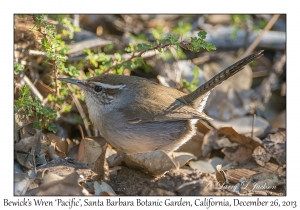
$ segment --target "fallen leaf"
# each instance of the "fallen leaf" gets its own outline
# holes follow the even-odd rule
[[[252,151],[254,150],[244,145],[236,145],[229,147],[225,147],[222,151],[228,159],[235,161],[238,161],[236,162],[241,163],[248,159],[248,158],[252,156]]]
[[[278,173],[258,173],[251,176],[247,179],[246,178],[243,184],[242,182],[242,188],[255,191],[268,190],[274,190],[278,187],[276,186],[284,185],[285,183],[285,179],[277,174]]]
[[[114,150],[109,144],[106,151],[106,159],[108,164],[110,168],[115,166],[115,159],[116,159],[118,155],[116,150]]]
[[[36,166],[35,157],[37,155],[40,153],[41,146],[41,142],[40,140],[42,136],[42,135],[41,131],[37,131],[35,135],[31,138],[28,137],[15,144],[16,156],[17,159],[20,164],[25,167],[29,169],[31,169],[35,167]]]
[[[94,189],[95,193],[94,194],[95,196],[100,195],[104,196],[105,195],[113,196],[116,195],[116,194],[112,188],[107,183],[103,181],[99,182],[102,184],[98,184],[100,183],[96,181],[94,183]]]
[[[206,121],[198,120],[197,124],[196,125],[197,128],[200,133],[205,134],[214,128],[212,127],[205,122]]]
[[[95,175],[93,178],[94,181],[106,180],[109,180],[109,167],[106,160],[105,155],[106,157],[106,148],[102,148],[104,149],[104,152],[99,156],[95,162],[94,166],[95,167],[91,169],[98,175]]]
[[[267,153],[271,154],[273,158],[275,158],[278,163],[282,166],[285,164],[286,164],[286,130],[284,129],[279,129],[277,133],[268,135],[266,139],[263,140],[262,144],[264,147]]]
[[[194,169],[197,169],[203,172],[209,173],[213,173],[217,171],[215,169],[217,165],[224,164],[224,165],[229,163],[229,161],[228,160],[217,157],[214,157],[210,159],[201,160],[191,161],[189,162],[189,166]]]
[[[76,172],[73,173],[60,180],[48,182],[44,183],[39,186],[41,187],[35,188],[27,192],[26,195],[45,196],[53,196],[57,195],[64,196],[76,196],[89,195],[89,193],[82,187],[78,184],[79,174]]]
[[[35,145],[37,142],[37,137],[35,136],[30,136],[32,137],[27,137],[23,139],[22,139],[17,143],[16,143],[14,148],[15,150],[27,153],[30,153],[30,151],[32,148],[33,147],[37,145]]]
[[[124,161],[129,167],[134,168],[145,170],[152,174],[156,176],[159,176],[171,170],[172,169],[176,169],[179,167],[178,166],[170,156],[163,151],[159,150],[152,152],[134,154],[130,155],[125,155],[124,157]]]
[[[14,117],[14,141],[15,143],[19,142],[20,139],[23,139],[30,136],[30,135],[28,131],[33,132],[36,130],[34,129],[33,128],[33,123],[30,123],[30,120],[28,119],[26,114],[23,108],[20,109],[15,112]]]
[[[59,158],[60,157],[56,154],[55,147],[55,142],[51,142],[51,143],[48,149],[48,153],[51,160],[54,160]]]
[[[193,169],[197,169],[201,171],[202,172],[210,173],[214,173],[215,171],[215,170],[211,163],[210,164],[210,160],[199,160],[197,161],[191,161],[189,162],[189,166]]]
[[[216,140],[218,139],[217,132],[217,130],[213,129],[206,133],[203,139],[202,148],[201,147],[202,151],[202,155],[203,157],[207,157],[207,156],[212,150]]]
[[[31,183],[32,182],[27,174],[23,173],[16,173],[15,171],[14,176],[14,195],[17,196],[21,195],[25,195],[27,190]]]
[[[248,148],[254,149],[261,144],[254,140],[250,137],[243,135],[242,135],[237,132],[231,127],[223,127],[218,130],[218,135],[225,135],[231,141],[240,144],[244,145],[246,147],[250,147]]]
[[[67,138],[68,139],[62,138],[60,137],[55,134],[51,133],[47,133],[47,135],[49,139],[51,142],[55,142],[55,150],[59,152],[58,155],[60,154],[60,156],[66,157],[70,149],[75,145],[71,140]]]
[[[218,181],[220,184],[221,185],[223,186],[224,182],[226,184],[229,184],[229,182],[226,174],[225,171],[222,170],[222,165],[217,165],[216,168],[216,177]]]
[[[194,159],[195,161],[197,158],[197,157],[190,153],[182,152],[173,152],[172,154],[174,162],[176,162],[179,167],[181,167],[187,164],[189,161]]]
[[[48,162],[46,158],[46,154],[44,152],[43,154],[37,155],[35,158],[35,162],[37,166],[39,166],[47,163]]]
[[[49,172],[48,169],[45,169],[42,174],[41,180],[41,184],[47,183],[50,182],[58,181],[63,179],[64,178],[56,174],[52,173]]]
[[[95,162],[102,153],[104,153],[104,152],[106,148],[106,141],[102,138],[98,137],[98,141],[94,138],[86,138],[82,139],[82,140],[79,147],[78,156],[78,161],[84,163],[86,163],[90,168],[94,168],[94,166]],[[97,143],[100,141],[102,141],[101,143]]]
[[[264,166],[270,159],[272,155],[268,153],[267,152],[265,149],[260,146],[258,146],[253,152],[252,156],[253,156],[257,164],[262,165],[260,166]]]

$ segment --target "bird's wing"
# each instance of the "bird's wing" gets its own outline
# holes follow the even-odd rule
[[[138,123],[159,122],[173,121],[195,119],[211,119],[205,114],[201,112],[201,113],[196,110],[190,106],[177,99],[165,94],[163,94],[158,97],[157,96],[155,101],[147,98],[143,98],[139,100],[133,102],[124,108],[119,109],[120,112],[127,117],[129,123],[134,124]]]

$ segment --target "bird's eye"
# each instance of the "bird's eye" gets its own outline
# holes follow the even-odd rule
[[[95,86],[94,89],[96,92],[101,92],[103,89],[103,87],[101,86]]]

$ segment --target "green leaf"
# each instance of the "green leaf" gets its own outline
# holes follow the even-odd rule
[[[51,123],[51,125],[50,123],[47,129],[52,132],[55,133],[57,132],[57,128],[55,124]]]
[[[114,48],[114,44],[112,43],[107,45],[103,48],[104,52],[106,52],[110,51]]]
[[[137,45],[137,50],[140,51],[145,51],[151,48],[151,45],[149,45],[145,43],[142,43]]]
[[[42,130],[42,128],[39,122],[34,122],[33,125],[34,128],[38,130]]]
[[[20,64],[16,64],[14,67],[14,74],[19,74],[21,70],[22,72],[24,69],[24,65]]]
[[[120,53],[114,53],[115,58],[119,63],[122,59],[122,57]]]
[[[197,34],[199,38],[204,40],[206,37],[207,33],[204,31],[202,30],[197,33]]]

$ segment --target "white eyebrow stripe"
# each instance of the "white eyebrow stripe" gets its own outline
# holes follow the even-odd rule
[[[112,85],[99,82],[93,82],[95,85],[100,86],[101,86],[105,89],[123,89],[126,85],[125,84],[119,85]]]

